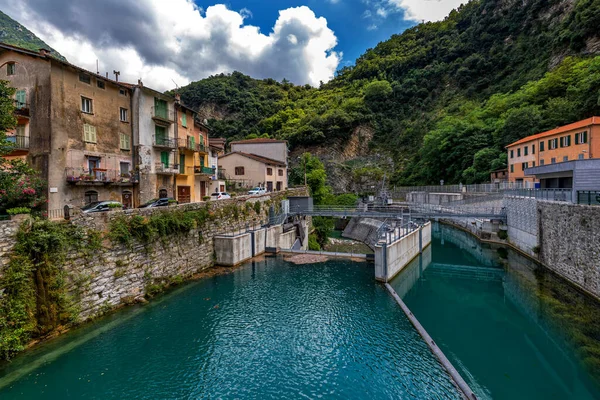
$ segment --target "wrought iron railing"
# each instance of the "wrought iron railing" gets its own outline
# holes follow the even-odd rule
[[[6,141],[7,141],[13,145],[14,149],[29,149],[29,137],[27,136],[15,135],[11,136],[6,136]]]
[[[152,107],[152,118],[154,119],[158,119],[167,122],[171,123],[175,121],[175,114],[173,110],[171,109],[166,108],[162,107]]]
[[[203,174],[214,175],[215,171],[215,169],[207,167],[201,166],[194,166],[193,168],[194,174]]]
[[[114,170],[97,168],[92,170],[79,167],[67,167],[65,170],[66,181],[70,183],[79,183],[83,184],[88,183],[92,184],[95,183],[118,184],[131,183],[135,183],[139,182],[139,178],[138,174],[132,172],[124,173],[118,170]]]
[[[155,165],[155,172],[161,174],[176,174],[180,172],[179,169],[179,164],[170,164],[159,162],[158,161]]]
[[[165,137],[161,136],[154,136],[154,146],[156,147],[175,148],[176,146],[176,142],[174,138]]]

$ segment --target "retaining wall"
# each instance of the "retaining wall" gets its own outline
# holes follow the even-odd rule
[[[526,253],[532,256],[536,255],[534,250],[538,245],[538,223],[537,200],[532,198],[516,197],[506,197],[504,200],[504,206],[507,212],[507,225],[508,241]]]

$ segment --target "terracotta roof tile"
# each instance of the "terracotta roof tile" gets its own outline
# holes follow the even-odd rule
[[[591,125],[596,125],[600,124],[600,117],[595,116],[590,118],[566,125],[550,130],[540,133],[529,136],[519,140],[506,146],[506,148],[512,147],[520,144],[529,142],[538,139],[573,130],[578,129],[584,128]]]

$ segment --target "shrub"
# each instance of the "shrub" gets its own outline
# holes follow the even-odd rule
[[[502,240],[506,240],[508,238],[508,234],[506,230],[499,230],[497,234],[500,239]]]
[[[254,211],[257,213],[255,214],[260,214],[261,208],[261,203],[258,201],[257,200],[254,204]]]
[[[534,254],[539,254],[541,249],[539,245],[537,245],[533,247],[532,250]]]
[[[206,202],[207,201],[209,201],[211,197],[209,196],[204,196],[203,195],[202,200]]]
[[[30,208],[24,207],[14,207],[16,208],[11,208],[7,210],[6,211],[8,215],[28,214],[30,214],[31,210]]]
[[[320,251],[321,249],[321,247],[317,240],[317,238],[315,234],[311,234],[309,235],[308,244],[308,250],[316,251]]]
[[[122,208],[122,204],[118,203],[109,203],[107,207],[111,209]]]

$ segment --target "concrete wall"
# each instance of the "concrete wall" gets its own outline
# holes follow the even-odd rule
[[[283,227],[280,225],[276,225],[278,226],[273,226],[266,229],[266,247],[278,249],[276,248],[280,248],[280,238],[283,231]]]
[[[600,226],[600,207],[579,205],[555,202],[538,202],[538,208],[540,217],[539,232],[540,252],[539,257],[541,262],[549,268],[565,278],[583,288],[600,299],[600,236],[598,230]]]
[[[537,206],[538,202],[536,199],[520,197],[506,197],[503,202],[507,212],[507,223],[508,241],[523,251],[535,257],[534,248],[538,247],[538,217]]]
[[[284,233],[280,234],[279,241],[279,248],[284,249],[290,249],[294,246],[293,245],[296,240],[296,230],[291,230],[291,231]]]
[[[234,236],[216,236],[213,238],[215,255],[215,262],[217,265],[234,266],[252,258],[252,236],[249,232]]]
[[[420,229],[416,230],[388,245],[379,245],[375,246],[375,276],[377,280],[386,282],[390,280],[395,276],[411,261],[419,254],[422,249],[430,244],[431,240],[431,222],[427,222]]]
[[[251,239],[252,241],[251,246],[252,244],[252,255],[253,257],[264,253],[266,245],[266,228],[258,229],[250,232],[252,237]]]

